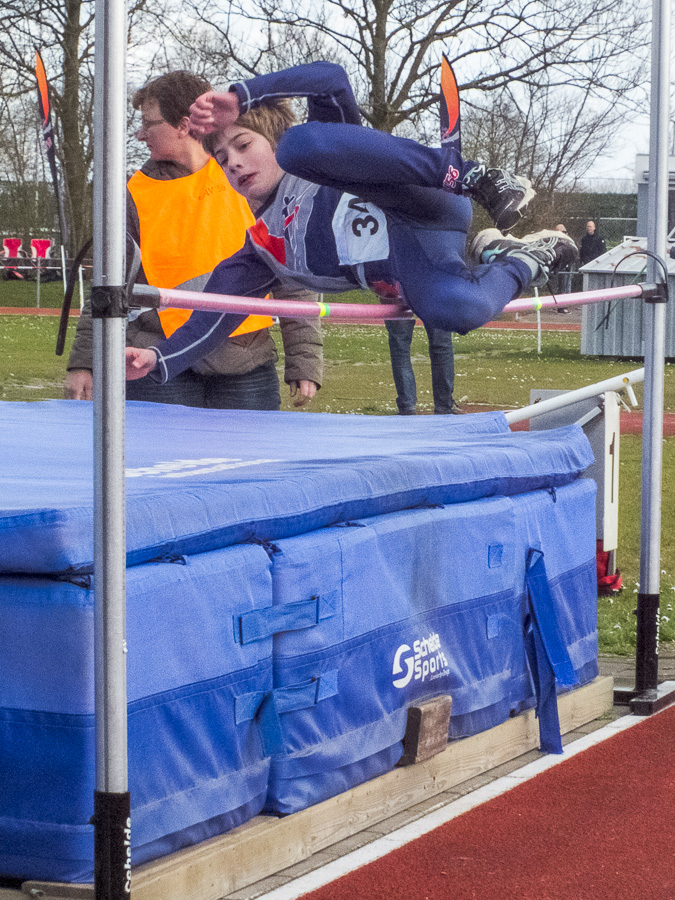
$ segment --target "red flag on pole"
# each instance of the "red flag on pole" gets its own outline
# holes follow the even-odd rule
[[[457,151],[461,152],[460,112],[458,87],[452,67],[447,57],[443,54],[441,66],[441,140],[443,147],[455,143]]]
[[[43,62],[40,53],[36,49],[36,62],[35,71],[38,89],[38,106],[44,143],[57,201],[62,244],[67,245],[68,234],[62,197],[59,187],[54,140],[54,134],[51,119],[49,92],[49,87]]]

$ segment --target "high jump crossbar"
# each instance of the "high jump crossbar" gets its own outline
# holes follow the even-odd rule
[[[379,324],[386,320],[415,318],[414,313],[407,307],[401,304],[361,304],[269,299],[224,295],[175,289],[158,288],[145,285],[134,285],[132,297],[142,306],[164,309],[171,307],[196,310],[277,316],[289,318],[323,318],[335,323]],[[544,297],[520,298],[505,305],[504,312],[522,312],[550,308],[638,298],[647,298],[661,293],[662,286],[654,284],[633,284],[619,287]]]

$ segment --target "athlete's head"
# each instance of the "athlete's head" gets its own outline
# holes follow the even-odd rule
[[[232,186],[247,199],[254,209],[264,202],[274,190],[284,174],[277,162],[275,152],[278,141],[284,132],[294,124],[295,118],[289,103],[284,100],[275,100],[241,115],[234,124],[203,137],[203,146],[216,160],[223,169]]]
[[[283,176],[283,171],[277,163],[274,149],[268,139],[260,133],[235,123],[214,134],[212,144],[214,157],[225,173],[232,187],[247,199],[255,211],[272,193]]]

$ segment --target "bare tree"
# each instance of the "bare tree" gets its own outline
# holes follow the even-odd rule
[[[0,40],[0,56],[5,71],[12,80],[15,96],[24,100],[37,96],[34,69],[36,49],[41,49],[50,82],[51,101],[57,134],[57,145],[68,217],[72,227],[72,246],[78,245],[91,230],[91,204],[89,196],[89,174],[91,163],[90,127],[92,99],[93,6],[83,0],[25,0],[21,5],[1,0],[0,4],[5,32]]]
[[[5,235],[24,238],[45,236],[54,228],[57,218],[55,198],[49,185],[44,184],[44,161],[39,152],[36,104],[28,102],[27,98],[15,97],[12,92],[6,90],[5,79],[0,77],[0,222]]]
[[[375,128],[386,131],[419,129],[421,117],[438,101],[438,65],[443,51],[453,60],[462,91],[496,92],[521,84],[535,89],[544,81],[548,89],[560,86],[579,88],[585,96],[616,103],[640,82],[646,37],[643,11],[627,0],[461,0],[314,0],[228,0],[220,11],[201,0],[189,0],[190,14],[200,26],[175,30],[177,39],[186,47],[210,48],[211,64],[220,60],[224,75],[265,71],[284,62],[322,58],[339,59],[348,71],[365,119]]]
[[[128,30],[132,52],[129,79],[132,88],[170,68],[190,68],[219,85],[229,79],[319,58],[340,61],[348,71],[366,122],[379,130],[415,135],[419,140],[437,141],[438,67],[442,50],[454,61],[467,120],[471,109],[488,123],[476,130],[476,152],[490,156],[487,124],[495,130],[500,116],[509,133],[501,137],[499,147],[514,145],[510,159],[538,180],[546,167],[552,184],[591,154],[610,119],[607,103],[619,110],[644,75],[640,66],[646,39],[642,7],[627,0],[416,0],[224,0],[218,5],[201,0],[131,0]],[[0,39],[3,109],[16,124],[14,135],[4,121],[0,128],[0,166],[25,179],[26,159],[33,152],[20,134],[26,114],[17,104],[35,96],[34,49],[40,46],[50,80],[59,155],[74,250],[91,232],[91,195],[93,76],[93,0],[0,0],[4,28]],[[574,121],[576,130],[557,134],[561,151],[553,159],[555,124],[561,117],[561,106],[554,107],[555,90],[565,86],[565,120]]]
[[[27,170],[35,171],[36,153],[37,120],[34,103],[30,106],[7,89],[0,78],[0,178],[4,181],[23,181]]]
[[[70,252],[77,249],[92,233],[91,169],[93,154],[92,130],[93,108],[94,24],[94,1],[88,0],[0,0],[0,12],[3,22],[3,32],[0,38],[0,62],[3,74],[3,97],[12,99],[6,111],[10,117],[20,117],[31,104],[37,109],[37,91],[34,67],[36,48],[41,50],[50,84],[50,96],[62,182],[70,231]],[[162,5],[162,0],[134,0],[129,7],[129,37],[139,45],[147,47],[149,34],[144,30],[146,11]],[[14,169],[16,178],[26,178],[25,158],[5,144],[3,157],[4,165]],[[159,44],[157,18],[153,16],[152,42]]]
[[[622,114],[609,105],[597,109],[588,99],[590,88],[572,93],[563,90],[529,93],[527,107],[521,113],[523,120],[522,136],[513,168],[528,175],[539,192],[551,194],[562,189],[573,190],[598,156],[609,148]]]
[[[610,147],[620,129],[624,112],[616,106],[601,104],[594,100],[592,85],[575,89],[553,88],[542,82],[536,88],[529,84],[510,86],[497,94],[479,94],[475,102],[464,104],[463,127],[463,144],[465,155],[472,157],[481,156],[489,165],[500,165],[530,177],[538,195],[528,217],[528,229],[534,224],[549,227],[553,218],[561,217],[556,208],[560,195],[576,190],[580,181],[597,158]]]

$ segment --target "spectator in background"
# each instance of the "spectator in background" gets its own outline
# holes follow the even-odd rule
[[[586,225],[586,232],[580,243],[580,249],[579,262],[580,266],[584,265],[602,254],[606,251],[606,246],[605,241],[598,231],[596,231],[596,225],[593,220],[589,220]]]
[[[392,320],[386,322],[393,377],[397,393],[396,401],[399,415],[412,415],[416,414],[417,396],[416,382],[411,359],[411,346],[415,323],[415,320]],[[453,399],[454,379],[454,358],[451,332],[425,325],[428,339],[432,381],[432,390],[435,414],[457,414],[461,411]]]
[[[566,294],[571,292],[572,276],[572,268],[570,264],[559,269],[556,278],[556,294]],[[566,226],[562,223],[555,226],[555,230],[567,235],[568,233]],[[569,308],[562,306],[556,308],[556,312],[562,314],[569,314]]]
[[[222,170],[190,133],[189,114],[191,104],[210,87],[207,81],[186,71],[174,71],[149,81],[133,98],[133,105],[141,114],[141,127],[135,132],[138,140],[146,144],[151,158],[129,179],[127,194],[127,232],[141,248],[142,268],[136,281],[168,288],[180,286],[200,291],[214,267],[244,246],[246,230],[255,220],[247,201],[231,187]],[[127,399],[213,408],[278,409],[281,402],[276,365],[276,345],[264,323],[272,324],[268,317],[249,317],[236,334],[166,386],[144,379],[127,384]],[[322,342],[320,325],[312,320],[285,320],[280,323],[285,353],[285,377],[297,407],[311,399],[322,379]],[[88,304],[80,320],[67,368],[65,396],[70,399],[92,399],[93,323]],[[127,331],[127,343],[144,347],[175,332],[190,316],[190,310],[132,311]],[[283,296],[314,300],[317,295],[304,291]]]

